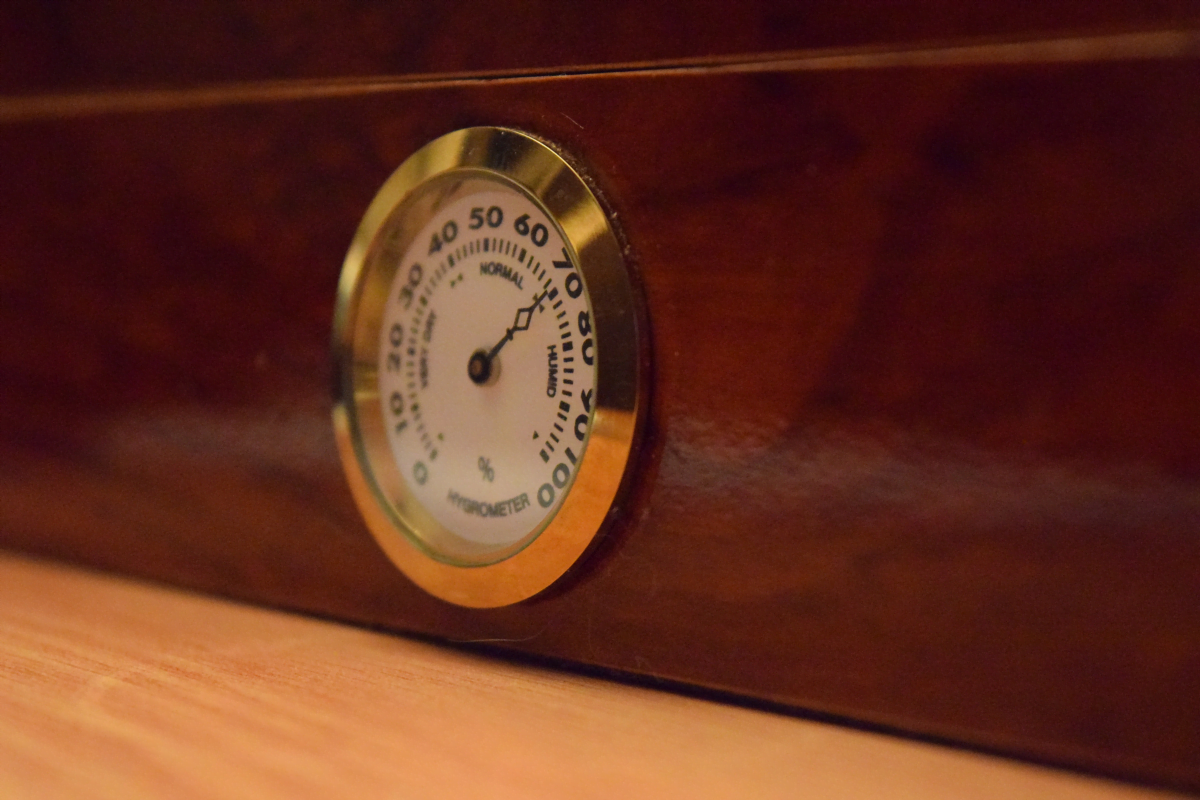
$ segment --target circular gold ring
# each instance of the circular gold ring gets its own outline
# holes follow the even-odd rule
[[[635,287],[622,256],[622,248],[606,213],[581,175],[551,147],[526,133],[502,128],[479,127],[450,132],[419,149],[390,176],[371,203],[353,239],[339,281],[332,342],[335,370],[334,425],[339,451],[352,493],[371,533],[391,560],[414,582],[437,597],[466,607],[496,607],[522,601],[546,589],[579,561],[598,535],[627,477],[645,403],[644,324]],[[384,412],[376,382],[380,319],[398,263],[395,252],[404,252],[413,237],[439,210],[474,186],[491,181],[519,189],[556,224],[585,284],[591,305],[596,343],[596,387],[591,432],[568,495],[550,521],[510,549],[472,557],[470,553],[449,557],[433,545],[448,534],[412,497],[385,441]]]

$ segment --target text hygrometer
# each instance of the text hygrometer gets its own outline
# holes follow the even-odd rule
[[[340,453],[353,494],[371,532],[394,563],[425,591],[462,606],[488,607],[519,602],[549,587],[583,555],[609,516],[630,463],[644,381],[640,367],[640,322],[631,280],[610,222],[588,185],[557,152],[534,137],[508,129],[472,128],[449,133],[419,149],[392,174],[371,203],[352,242],[340,279],[334,329],[336,381],[334,419]]]

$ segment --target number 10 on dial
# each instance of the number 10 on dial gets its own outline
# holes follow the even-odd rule
[[[639,418],[644,408],[642,321],[618,241],[598,201],[578,173],[551,148],[533,137],[507,129],[473,128],[446,135],[416,152],[390,177],[371,204],[354,239],[341,275],[334,329],[336,384],[334,423],[346,475],[369,529],[395,564],[424,589],[450,602],[480,607],[510,604],[531,597],[557,580],[587,551],[606,519],[628,475]]]

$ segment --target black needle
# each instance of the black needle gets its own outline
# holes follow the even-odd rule
[[[468,364],[468,374],[475,383],[482,385],[487,382],[491,374],[492,362],[507,342],[513,339],[515,332],[527,330],[530,326],[533,314],[538,309],[549,292],[545,289],[541,294],[536,296],[530,306],[518,309],[515,315],[513,325],[507,329],[504,335],[490,351],[485,353],[482,349],[476,351],[471,357]]]

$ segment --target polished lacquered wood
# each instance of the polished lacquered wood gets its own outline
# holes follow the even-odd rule
[[[610,798],[622,795],[673,798],[1004,798],[1071,800],[1167,800],[1170,795],[954,750],[489,659],[325,622],[0,556],[0,795],[10,798],[288,798],[369,797]]]
[[[565,2],[519,0],[359,3],[312,0],[175,3],[168,0],[143,0],[135,4],[40,2],[36,0],[8,0],[0,10],[0,92],[14,93],[195,85],[209,82],[353,78],[386,74],[536,70],[657,60],[696,59],[799,49],[948,41],[964,37],[1007,37],[1030,38],[1189,27],[1200,24],[1200,3],[1195,0],[1042,0],[1036,3],[963,2],[959,0],[897,0],[884,4],[861,0],[738,0],[688,0]]]
[[[618,75],[34,122],[0,127],[0,540],[7,546],[294,609],[734,693],[789,709],[817,712],[1139,780],[1200,789],[1200,414],[1200,269],[1200,71],[1194,58],[1086,63],[971,64],[735,74]],[[409,152],[443,132],[472,124],[513,125],[552,139],[582,161],[615,212],[644,291],[652,335],[653,399],[638,481],[597,554],[552,594],[520,606],[481,612],[447,606],[419,592],[386,562],[359,521],[339,469],[329,422],[329,324],[338,269],[360,214],[380,183]]]

